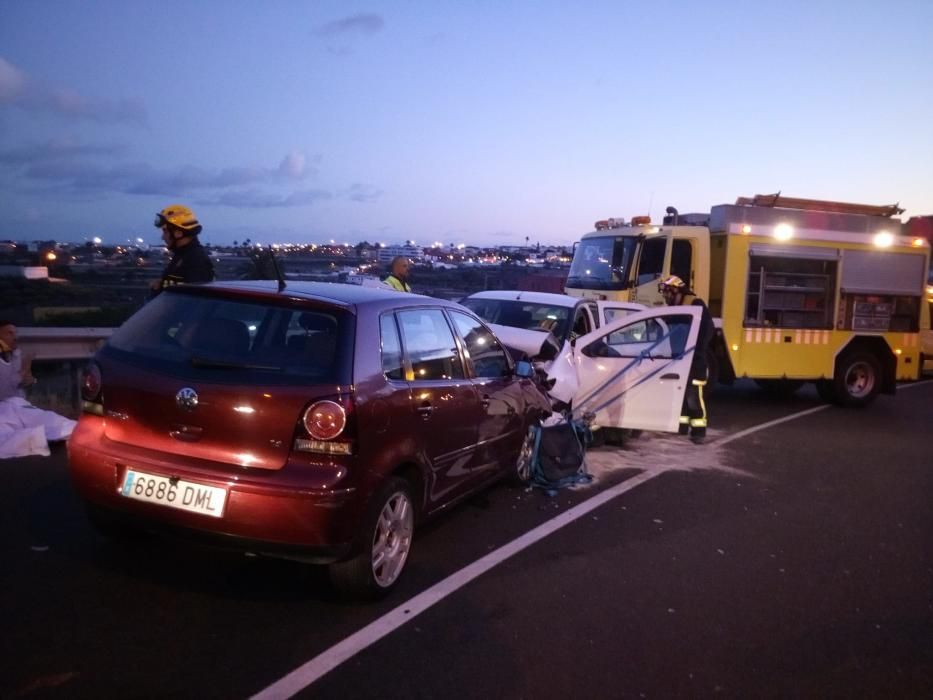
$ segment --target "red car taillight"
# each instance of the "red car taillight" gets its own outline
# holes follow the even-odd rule
[[[92,362],[82,371],[81,386],[82,408],[84,412],[100,415],[104,415],[102,391],[102,379],[100,369],[96,363]]]
[[[316,401],[307,407],[302,415],[301,423],[310,439],[302,437],[296,438],[295,449],[301,451],[328,454],[350,455],[353,451],[352,439],[348,429],[352,404],[349,399],[335,401],[330,399]]]
[[[302,420],[304,427],[312,438],[319,440],[331,440],[339,436],[346,426],[346,412],[343,407],[333,401],[327,400],[317,402],[308,407],[304,413]]]

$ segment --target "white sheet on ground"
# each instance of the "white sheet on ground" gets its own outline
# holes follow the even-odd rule
[[[22,397],[13,397],[0,401],[0,458],[7,458],[36,455],[46,456],[50,454],[48,442],[63,440],[69,437],[77,422],[56,413],[35,407]]]

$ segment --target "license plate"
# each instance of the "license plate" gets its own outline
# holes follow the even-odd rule
[[[121,491],[122,495],[126,497],[214,517],[222,517],[227,494],[226,489],[180,480],[174,480],[164,477],[131,470],[127,470]]]

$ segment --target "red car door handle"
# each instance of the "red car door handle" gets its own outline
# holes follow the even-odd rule
[[[487,395],[483,395],[481,402],[482,406],[484,409],[488,409],[490,402],[490,397]]]
[[[679,374],[673,373],[668,373],[661,376],[660,379],[665,380],[676,380],[680,379],[680,378]]]
[[[424,404],[416,409],[422,416],[424,419],[428,419],[432,414],[435,409],[433,405],[428,404]]]

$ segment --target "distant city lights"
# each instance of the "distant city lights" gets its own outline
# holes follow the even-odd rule
[[[381,276],[392,256],[403,255],[422,268],[450,270],[462,267],[512,265],[524,267],[564,267],[571,262],[571,254],[566,248],[550,245],[536,245],[478,246],[465,243],[434,241],[419,246],[413,239],[388,242],[336,242],[333,238],[331,243],[260,242],[248,238],[237,244],[213,244],[208,240],[202,241],[215,264],[223,267],[243,266],[243,258],[250,258],[254,263],[263,257],[261,251],[274,251],[276,259],[289,261],[289,275],[299,278],[314,278],[316,266],[329,268],[326,273],[331,276],[344,275]],[[64,265],[89,265],[104,268],[131,266],[142,268],[152,265],[161,265],[173,253],[160,242],[147,242],[144,237],[124,234],[123,243],[105,242],[103,236],[84,236],[82,243],[31,246],[35,258],[50,269]]]

